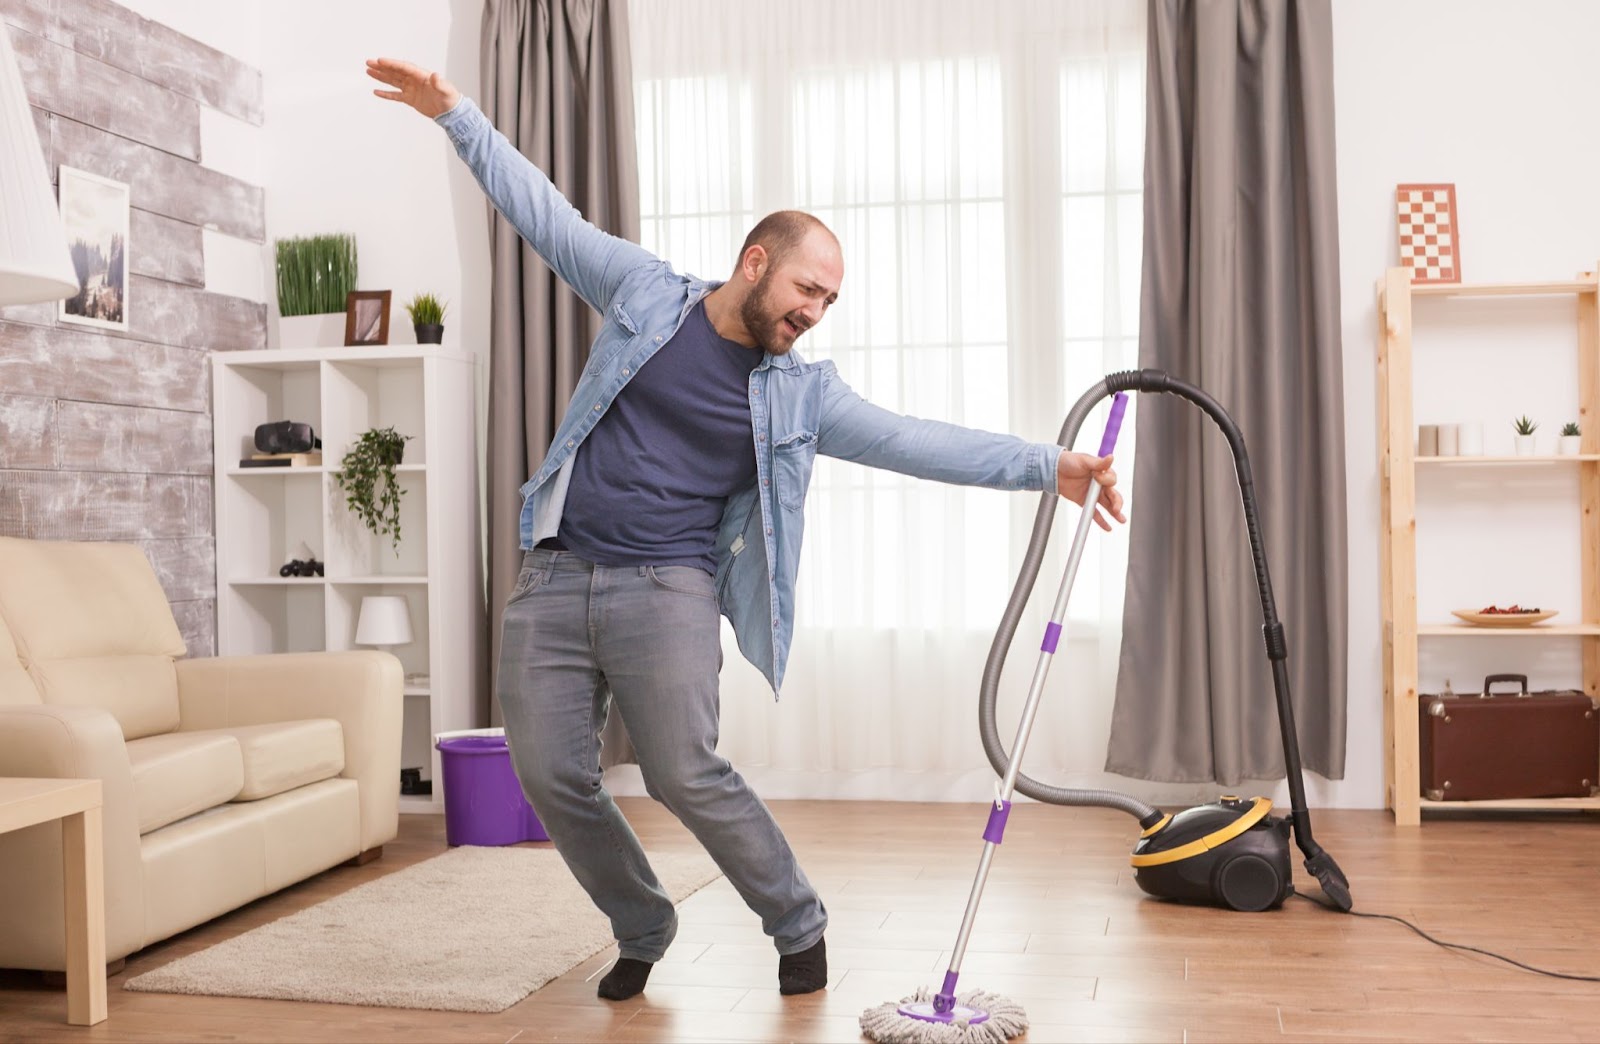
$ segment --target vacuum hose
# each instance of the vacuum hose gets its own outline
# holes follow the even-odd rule
[[[997,773],[1004,777],[1011,761],[1000,737],[996,717],[999,682],[1007,653],[1041,567],[1059,497],[1047,491],[1041,498],[1030,541],[1014,588],[995,636],[983,671],[979,708],[980,732],[986,755]],[[1130,814],[1148,826],[1160,820],[1162,813],[1132,796],[1109,790],[1065,788],[1047,785],[1019,771],[1014,789],[1036,800],[1056,805],[1110,807]],[[1070,449],[1084,421],[1101,399],[1113,394],[1110,375],[1087,391],[1069,411],[1057,444]]]
[[[1295,837],[1306,858],[1307,868],[1344,909],[1349,909],[1348,886],[1337,866],[1312,838],[1286,667],[1287,641],[1273,599],[1250,468],[1242,434],[1228,413],[1207,393],[1162,371],[1152,369],[1112,373],[1088,390],[1070,410],[1057,443],[1070,450],[1085,419],[1100,400],[1118,392],[1170,393],[1188,400],[1207,414],[1222,431],[1233,454],[1263,614],[1263,635],[1273,677]],[[1048,540],[1059,495],[1043,494],[1024,561],[991,647],[983,674],[979,709],[981,740],[990,763],[1003,777],[1009,766],[1009,756],[1003,746],[996,723],[997,694],[1004,661],[1037,576]],[[1036,800],[1056,805],[1109,807],[1131,814],[1147,828],[1159,821],[1162,813],[1138,799],[1114,791],[1052,787],[1018,772],[1014,789]]]

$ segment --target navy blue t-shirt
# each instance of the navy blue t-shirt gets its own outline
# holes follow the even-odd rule
[[[582,558],[603,565],[689,565],[715,572],[714,546],[727,498],[752,484],[757,474],[748,391],[749,375],[762,359],[762,351],[720,337],[707,319],[703,301],[695,306],[676,334],[639,369],[577,450],[558,535],[561,542]]]

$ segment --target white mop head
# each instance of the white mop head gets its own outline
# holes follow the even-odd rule
[[[1019,1004],[1000,995],[976,990],[955,997],[959,1005],[989,1012],[988,1020],[974,1024],[957,1021],[948,1023],[930,1022],[903,1015],[898,1010],[901,1004],[932,1003],[936,991],[925,988],[899,1002],[890,1002],[868,1010],[859,1017],[859,1025],[864,1035],[881,1044],[1001,1044],[1025,1032],[1029,1025],[1025,1012]]]

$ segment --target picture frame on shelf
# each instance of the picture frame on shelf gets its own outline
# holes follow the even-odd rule
[[[347,294],[346,309],[345,346],[379,346],[388,344],[389,319],[392,290],[376,291],[351,291]]]
[[[59,302],[58,321],[65,323],[128,331],[128,276],[127,265],[130,212],[130,190],[127,184],[62,164],[58,168],[59,206],[79,287],[77,293]]]

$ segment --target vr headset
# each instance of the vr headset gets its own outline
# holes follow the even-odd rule
[[[322,447],[322,439],[315,437],[311,424],[289,421],[277,421],[260,425],[255,429],[254,440],[256,449],[262,453],[278,454],[311,452]]]

